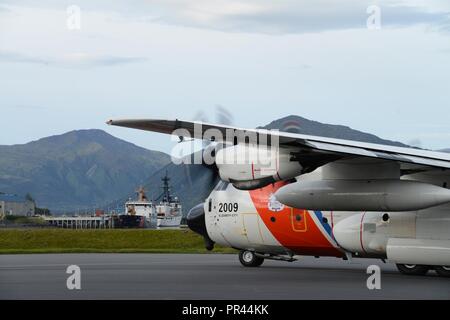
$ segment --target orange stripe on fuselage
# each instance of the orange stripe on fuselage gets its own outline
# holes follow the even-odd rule
[[[269,200],[272,194],[286,183],[282,182],[277,183],[255,190],[249,191],[252,200],[261,218],[274,237],[285,247],[291,250],[296,254],[302,255],[325,256],[333,256],[342,257],[342,252],[333,246],[317,226],[310,214],[315,214],[306,210],[293,208],[285,206],[280,211],[276,212],[269,208]]]

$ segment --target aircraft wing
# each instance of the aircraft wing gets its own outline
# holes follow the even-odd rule
[[[210,129],[219,130],[223,137],[216,137],[217,142],[226,141],[227,133],[233,132],[237,134],[255,133],[261,135],[266,135],[272,137],[276,136],[279,140],[280,146],[295,146],[302,150],[307,150],[308,154],[315,156],[312,160],[324,163],[329,162],[325,158],[330,160],[330,155],[346,157],[347,156],[375,158],[398,162],[402,164],[402,169],[407,170],[421,170],[450,169],[450,154],[446,153],[412,148],[406,148],[347,140],[338,139],[292,133],[262,129],[248,129],[216,124],[212,124],[192,121],[176,120],[142,119],[125,119],[121,120],[109,120],[106,124],[169,134],[173,134],[175,130],[180,129],[175,134],[193,138],[197,138],[202,139],[205,132]]]

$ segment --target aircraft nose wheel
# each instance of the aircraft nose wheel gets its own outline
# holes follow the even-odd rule
[[[259,267],[264,262],[264,258],[258,257],[253,251],[245,250],[241,250],[239,253],[239,260],[242,265],[246,267]]]

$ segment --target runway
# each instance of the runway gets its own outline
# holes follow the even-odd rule
[[[240,265],[236,255],[224,254],[37,254],[35,255],[0,255],[0,299],[257,299],[429,299],[450,299],[450,279],[438,277],[433,271],[426,277],[406,276],[399,274],[393,264],[383,264],[380,260],[356,259],[348,262],[333,258],[320,258],[306,257],[296,262],[266,261],[261,268],[245,268]],[[372,264],[380,265],[381,271],[381,290],[369,290],[366,285],[368,275],[365,268]],[[68,290],[66,286],[67,277],[66,270],[69,265],[78,265],[81,270],[81,290]]]

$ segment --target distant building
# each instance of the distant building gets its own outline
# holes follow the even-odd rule
[[[13,194],[8,194],[0,193],[0,216],[12,215],[23,216],[34,216],[36,208],[35,202],[28,199],[24,196],[20,196]]]

